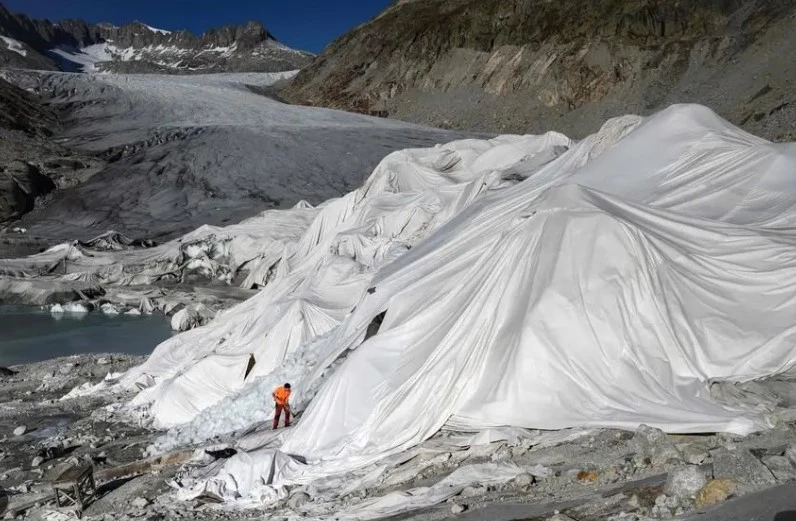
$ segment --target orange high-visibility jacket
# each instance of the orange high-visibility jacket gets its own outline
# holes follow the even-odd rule
[[[291,391],[283,386],[279,386],[273,391],[272,395],[276,403],[283,406],[287,404]]]

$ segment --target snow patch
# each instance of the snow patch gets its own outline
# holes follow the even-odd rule
[[[155,28],[145,24],[141,24],[145,27],[151,31],[157,33],[165,35],[168,35],[172,33],[171,31]]]
[[[170,68],[180,68],[186,58],[199,56],[209,53],[218,58],[227,58],[234,55],[238,49],[237,43],[227,46],[208,47],[197,52],[174,45],[149,45],[141,48],[127,47],[122,48],[114,44],[112,39],[107,41],[82,48],[61,47],[48,51],[61,59],[73,72],[96,72],[100,70],[100,64],[117,60],[122,62],[139,61],[148,61]],[[263,47],[266,51],[275,47],[284,50],[294,50],[274,43],[274,47]],[[197,70],[194,68],[181,67],[186,70]]]
[[[77,49],[69,47],[61,47],[48,51],[71,65],[76,72],[95,72],[99,71],[98,64],[113,60],[115,47],[107,42],[88,46],[81,49]]]
[[[24,57],[28,54],[22,43],[14,39],[4,36],[0,36],[0,38],[6,43],[8,50],[16,53]]]
[[[222,56],[229,56],[237,50],[237,42],[229,46],[223,46],[209,47],[200,51],[197,55],[201,55],[207,53],[218,53]]]

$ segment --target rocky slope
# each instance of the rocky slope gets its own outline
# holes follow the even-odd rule
[[[570,521],[574,520],[651,521],[696,509],[700,510],[682,519],[689,521],[787,520],[796,503],[793,497],[793,423],[743,439],[723,435],[673,436],[643,426],[634,432],[605,430],[546,439],[544,434],[454,448],[449,453],[439,449],[441,436],[409,461],[387,462],[380,481],[366,491],[361,489],[338,500],[328,498],[328,493],[305,486],[296,487],[288,497],[268,509],[230,510],[206,501],[177,501],[168,482],[211,469],[229,456],[218,449],[245,450],[246,442],[233,446],[225,441],[147,458],[141,453],[158,435],[128,421],[123,405],[131,396],[109,392],[63,398],[71,391],[93,386],[109,373],[124,371],[143,361],[141,357],[117,354],[75,356],[0,369],[0,441],[0,482],[7,497],[0,496],[0,514],[9,519],[51,520],[68,519],[67,514],[56,507],[50,482],[55,475],[76,464],[92,464],[98,487],[97,495],[87,504],[82,518],[90,521],[150,519],[212,521],[279,519],[328,519],[380,500],[384,505],[408,493],[423,493],[422,487],[451,487],[449,476],[458,469],[470,470],[482,465],[522,467],[524,473],[507,483],[476,483],[451,490],[447,502],[415,509],[386,519],[407,521],[500,520]]]
[[[89,24],[81,20],[66,20],[55,23],[45,20],[30,19],[23,14],[12,14],[0,4],[0,65],[39,69],[60,69],[72,71],[158,72],[173,73],[240,71],[274,72],[298,69],[308,63],[312,55],[283,46],[257,21],[241,26],[226,26],[211,30],[198,37],[187,31],[172,32],[154,28],[140,22],[135,22],[118,27],[110,24]]]
[[[17,218],[34,208],[38,199],[56,189],[71,186],[91,176],[103,162],[65,149],[51,138],[61,125],[57,113],[42,104],[38,97],[0,78],[0,229],[4,223]],[[39,205],[44,201],[38,200]]]
[[[708,105],[736,124],[771,139],[792,139],[796,134],[790,83],[796,75],[790,58],[796,50],[794,4],[784,0],[709,0],[701,2],[670,0],[611,0],[591,2],[532,0],[403,0],[331,44],[282,94],[286,99],[300,103],[340,108],[458,129],[503,132],[538,132],[552,128],[577,137],[592,131],[608,117],[628,113],[648,113],[675,102],[698,102]]]

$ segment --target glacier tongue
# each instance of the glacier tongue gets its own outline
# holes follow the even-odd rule
[[[203,425],[225,417],[240,403],[239,415],[244,417],[254,395],[265,401],[255,419],[265,419],[269,408],[262,390],[278,381],[282,364],[315,338],[312,356],[325,355],[294,383],[296,389],[318,389],[297,426],[284,436],[281,453],[303,455],[312,465],[278,464],[269,482],[275,486],[358,468],[421,443],[443,427],[481,429],[503,425],[534,428],[599,427],[635,428],[642,423],[677,432],[725,431],[745,434],[768,425],[759,410],[715,402],[708,391],[710,381],[759,379],[789,369],[794,363],[793,295],[796,290],[796,251],[787,231],[796,221],[794,185],[790,182],[796,163],[793,145],[774,145],[736,129],[702,106],[674,106],[649,118],[624,117],[611,120],[598,133],[572,146],[560,135],[459,142],[433,149],[400,152],[387,157],[361,189],[323,207],[276,279],[263,292],[210,325],[160,347],[150,361],[131,374],[154,376],[157,390],[141,393],[138,403],[151,401],[159,418],[187,418],[175,396],[195,396],[195,410],[210,404],[221,382],[235,382],[235,389],[223,389],[231,398],[201,414]],[[213,357],[252,354],[264,367],[254,369],[267,385],[256,392],[234,376],[241,366],[214,378]],[[408,252],[385,262],[371,252],[386,240],[412,246]],[[222,495],[230,499],[256,492],[246,487],[231,487],[235,480],[224,478]],[[364,340],[369,324],[385,312],[377,333]],[[235,477],[242,460],[235,459],[222,474]],[[333,266],[338,277],[323,276]],[[210,479],[203,488],[223,485]]]
[[[403,150],[387,156],[360,189],[316,207],[266,212],[269,218],[222,229],[203,228],[136,261],[141,250],[114,249],[107,258],[132,255],[128,268],[98,267],[91,277],[152,277],[160,260],[192,269],[246,271],[246,284],[263,287],[254,297],[218,315],[212,322],[163,342],[145,363],[120,377],[123,386],[143,389],[131,404],[169,432],[153,449],[162,450],[247,428],[271,416],[270,389],[285,380],[292,382],[301,421],[274,440],[251,441],[212,478],[190,483],[184,497],[207,492],[225,499],[276,500],[285,495],[283,485],[309,482],[363,468],[416,446],[444,427],[454,429],[608,427],[632,429],[643,423],[671,432],[749,432],[770,426],[770,418],[758,407],[720,402],[708,392],[712,381],[753,381],[790,370],[796,359],[793,319],[796,290],[796,184],[796,144],[773,144],[739,130],[700,105],[675,105],[648,118],[626,116],[609,120],[600,131],[575,144],[559,133],[458,141],[428,149]],[[97,267],[98,260],[83,261],[80,245],[64,245],[27,261],[44,266],[57,257]],[[114,248],[122,239],[107,236],[97,243]],[[306,465],[287,455],[303,456]]]
[[[497,169],[490,163],[471,169],[481,155],[471,153],[474,144],[485,153],[507,154],[522,162],[527,175],[570,145],[568,138],[552,133],[542,136],[506,136],[487,142],[461,141],[437,148],[402,151],[388,155],[361,189],[323,205],[298,242],[275,251],[283,257],[269,259],[271,265],[264,289],[251,299],[227,311],[212,323],[173,338],[158,347],[146,363],[129,372],[124,381],[133,386],[152,381],[157,384],[138,395],[134,405],[148,407],[157,427],[169,427],[190,421],[201,411],[245,387],[243,376],[252,355],[256,363],[248,378],[266,377],[278,369],[304,345],[340,326],[362,299],[377,268],[396,258],[486,192],[514,184],[515,168]],[[337,358],[339,340],[331,336],[324,360],[313,360],[320,372]],[[265,263],[253,267],[253,274],[262,274]],[[218,429],[228,429],[237,422],[221,422]],[[201,430],[206,433],[208,423],[204,415]],[[239,411],[244,419],[252,412]],[[303,388],[312,384],[311,374]],[[229,415],[228,403],[222,414]],[[196,434],[185,434],[191,440]]]

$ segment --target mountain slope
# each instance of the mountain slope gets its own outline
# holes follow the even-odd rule
[[[398,2],[377,17],[332,43],[311,65],[303,70],[283,95],[289,101],[359,111],[452,128],[486,131],[539,132],[552,128],[578,136],[595,130],[605,118],[626,112],[647,113],[675,102],[699,102],[710,106],[735,123],[775,140],[793,137],[789,87],[796,74],[789,57],[796,50],[794,4],[783,0],[711,0],[700,2],[665,0],[580,2],[533,0],[415,0]]]
[[[103,162],[72,151],[67,151],[51,138],[61,125],[57,113],[43,104],[37,97],[0,77],[0,229],[8,220],[13,220],[30,211],[37,205],[41,205],[42,201],[37,199],[56,189],[72,186],[94,174]]]
[[[277,72],[301,68],[310,61],[312,54],[290,48],[280,43],[257,21],[241,26],[226,26],[210,30],[198,37],[187,31],[172,32],[154,28],[138,21],[118,27],[110,24],[88,24],[81,20],[65,20],[55,23],[45,20],[33,20],[22,14],[12,14],[0,4],[0,65],[28,68],[85,72],[94,71],[183,73],[204,72],[242,71]]]

